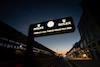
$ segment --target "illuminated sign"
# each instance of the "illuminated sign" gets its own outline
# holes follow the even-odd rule
[[[31,31],[34,37],[44,36],[51,35],[59,34],[64,33],[74,32],[75,28],[72,17],[66,17],[68,18],[64,18],[53,20],[48,21],[40,23],[30,25]]]

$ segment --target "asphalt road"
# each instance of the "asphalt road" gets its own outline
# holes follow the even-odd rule
[[[50,67],[80,67],[78,66],[72,62],[67,60],[66,58],[63,58],[61,59]]]

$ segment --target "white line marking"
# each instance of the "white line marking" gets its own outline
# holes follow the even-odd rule
[[[68,61],[65,57],[64,59],[66,60],[70,67],[73,67]]]
[[[56,62],[50,67],[54,67],[58,62]]]
[[[79,67],[82,67],[76,63],[71,61],[73,63]]]

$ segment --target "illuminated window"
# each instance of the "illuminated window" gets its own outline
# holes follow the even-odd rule
[[[98,36],[99,34],[95,26],[93,24],[91,27],[92,31],[95,36]]]
[[[21,48],[22,48],[22,45],[18,46]]]
[[[4,47],[7,47],[7,44],[4,44]]]
[[[14,46],[14,49],[16,49],[16,46]]]
[[[13,45],[11,45],[10,48],[13,48]]]
[[[17,49],[19,49],[19,46],[17,46]]]
[[[8,43],[7,48],[10,48],[10,45]]]

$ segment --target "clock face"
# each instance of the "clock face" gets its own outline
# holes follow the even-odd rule
[[[49,21],[47,24],[48,27],[53,27],[54,26],[54,22],[53,21]]]

